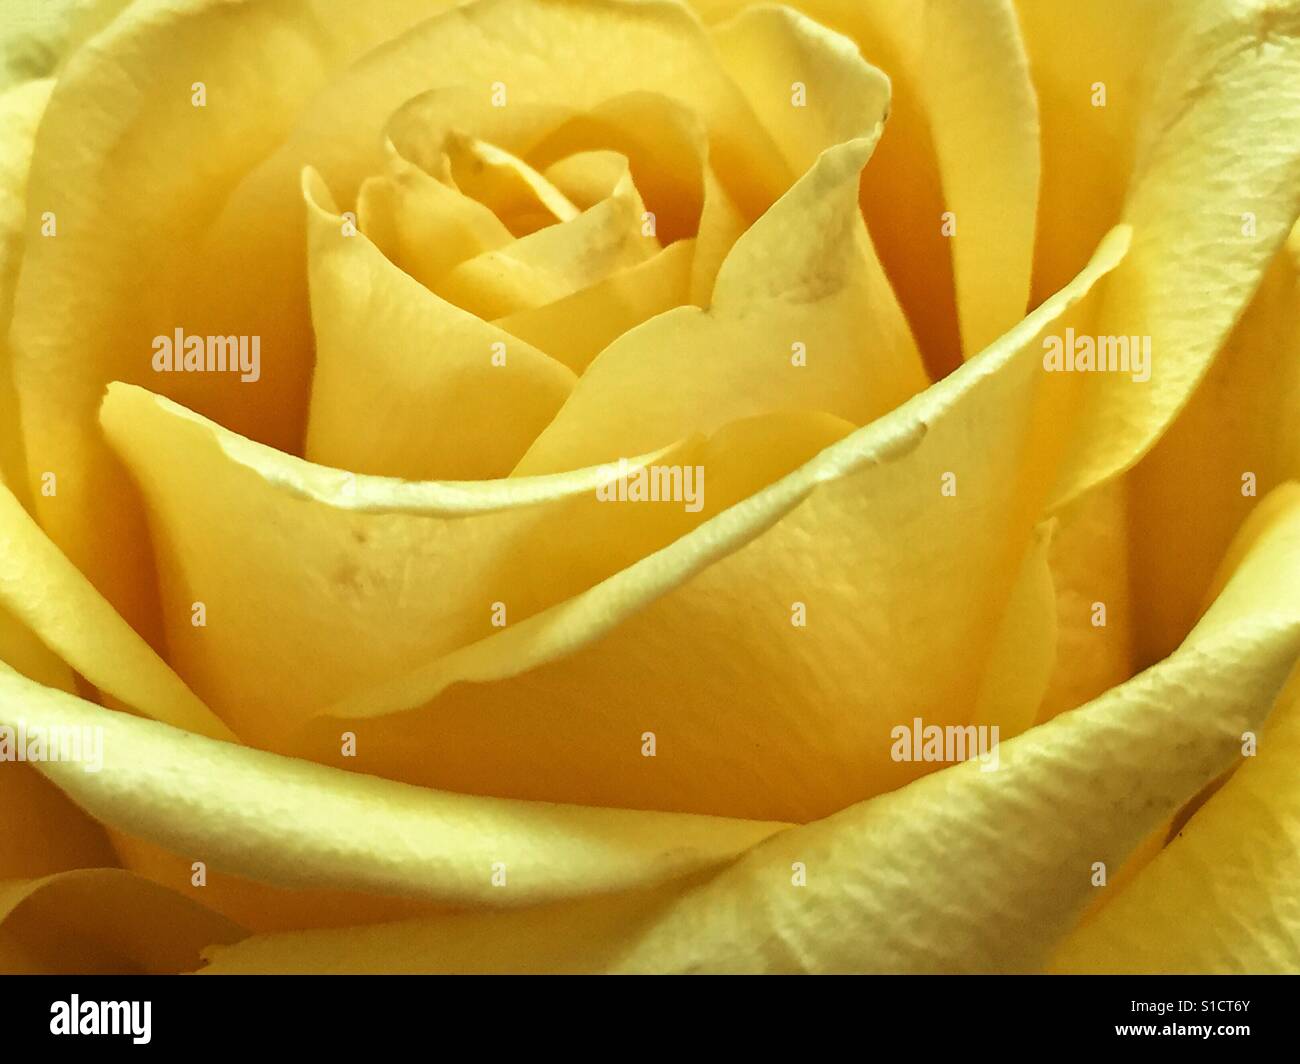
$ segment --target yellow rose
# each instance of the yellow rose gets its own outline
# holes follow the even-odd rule
[[[0,117],[0,783],[0,971],[1300,971],[1300,286],[1300,3],[1259,0],[801,0],[788,8],[723,0],[99,1],[16,22]]]

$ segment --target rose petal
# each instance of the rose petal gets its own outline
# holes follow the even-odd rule
[[[1041,112],[1042,182],[1034,261],[1033,304],[1060,287],[1074,272],[1102,234],[1121,217],[1134,166],[1136,129],[1151,104],[1151,81],[1165,79],[1176,92],[1197,86],[1189,71],[1168,69],[1170,26],[1187,21],[1190,11],[1211,6],[1203,3],[1170,5],[1158,0],[1095,0],[1066,9],[1052,0],[1014,0]],[[1217,47],[1223,38],[1208,37],[1207,43]],[[1232,5],[1214,5],[1225,11]]]
[[[986,727],[999,726],[1001,739],[1011,738],[1030,727],[1035,720],[1058,659],[1056,622],[1057,595],[1049,560],[1057,522],[1053,519],[1037,527],[1012,584],[989,654],[970,723]]]
[[[152,717],[204,735],[225,738],[232,734],[184,684],[45,535],[8,490],[0,484],[0,607],[6,609],[46,646],[98,688]]]
[[[848,36],[891,79],[894,100],[888,130],[863,182],[863,204],[871,234],[933,374],[938,377],[985,348],[1023,316],[1028,295],[1037,209],[1039,133],[1036,99],[1014,11],[1006,0],[947,0],[918,4],[910,0],[801,0],[799,8],[810,18]],[[726,18],[748,6],[741,0],[691,0],[709,21]],[[786,68],[771,81],[785,93],[792,79],[813,85],[819,75],[806,67],[798,78]],[[1056,287],[1063,287],[1101,236],[1097,233]],[[956,231],[950,239],[943,234],[944,211],[955,215]]]
[[[1255,296],[1202,384],[1159,443],[1133,471],[1130,504],[1135,529],[1133,570],[1140,655],[1145,661],[1179,639],[1202,610],[1209,582],[1234,532],[1263,496],[1287,479],[1300,478],[1300,229],[1297,225],[1288,244],[1276,256]]]
[[[544,176],[575,208],[575,214],[594,206],[609,195],[615,189],[625,172],[632,172],[630,159],[618,151],[607,149],[588,149],[567,154],[546,167]]]
[[[1241,729],[1260,725],[1300,653],[1300,489],[1277,502],[1278,522],[1253,542],[1210,617],[1170,659],[1089,704],[1002,744],[996,772],[969,761],[801,828],[780,832],[699,885],[503,914],[468,914],[341,930],[250,937],[234,947],[208,950],[211,972],[589,970],[647,972],[1023,971],[1040,969],[1092,894],[1095,861],[1116,868],[1164,818],[1221,772],[1239,750]],[[801,864],[807,886],[793,885]]]
[[[23,248],[27,176],[36,129],[53,87],[53,79],[29,81],[0,93],[0,483],[6,483],[22,500],[28,497],[27,471],[24,457],[17,395],[14,386],[8,331],[14,290]]]
[[[27,764],[5,760],[0,769],[0,880],[36,877],[76,867],[116,864],[116,858],[103,830]],[[76,690],[73,672],[14,616],[0,606],[0,660],[40,685],[71,692]]]
[[[1169,67],[1179,74],[1161,79],[1138,127],[1137,166],[1124,207],[1124,220],[1134,228],[1134,247],[1121,269],[1107,281],[1107,295],[1095,331],[1097,336],[1150,338],[1150,380],[1139,384],[1123,373],[1067,374],[1082,379],[1083,394],[1076,408],[1077,424],[1086,425],[1093,444],[1075,453],[1062,474],[1054,506],[1077,496],[1079,488],[1129,468],[1153,445],[1198,385],[1300,213],[1300,31],[1300,13],[1246,1],[1229,5],[1165,6],[1187,22],[1169,27]],[[1241,238],[1242,211],[1257,212],[1257,239]]]
[[[310,460],[362,473],[413,479],[473,480],[507,476],[539,431],[550,421],[571,390],[574,376],[566,367],[497,328],[439,298],[388,261],[362,232],[348,231],[319,175],[304,174],[303,191],[309,215],[309,250],[316,360],[306,452]],[[496,365],[497,343],[506,361]]]
[[[130,870],[183,895],[251,931],[261,932],[346,926],[362,923],[383,922],[438,912],[447,908],[424,900],[371,893],[326,889],[288,889],[223,871],[204,863],[202,885],[194,885],[194,862],[208,856],[205,846],[189,847],[176,854],[160,846],[112,829],[108,833],[120,863]]]
[[[581,212],[550,180],[502,148],[463,134],[453,134],[441,145],[448,156],[449,177],[461,191],[488,207],[518,237],[545,227],[574,220]]]
[[[789,416],[729,427],[708,439],[691,439],[628,464],[630,477],[647,465],[707,468],[697,501],[650,505],[601,502],[596,489],[618,477],[618,469],[591,468],[560,476],[462,483],[388,481],[315,466],[246,440],[133,386],[113,386],[104,404],[104,429],[148,498],[164,588],[163,604],[172,662],[245,740],[267,744],[339,699],[524,619],[639,560],[784,474],[847,432],[851,426],[825,415]],[[195,602],[204,603],[206,624],[195,626]]]
[[[1132,615],[1134,606],[1130,585],[1128,502],[1128,481],[1122,479],[1099,484],[1059,511],[1048,560],[1056,601],[1054,622],[1058,650],[1048,687],[1038,710],[1038,721],[1047,720],[1065,710],[1078,707],[1128,679],[1136,670],[1133,649]]]
[[[1117,231],[1078,280],[1011,332],[993,352],[822,453],[793,474],[579,596],[482,640],[336,701],[331,710],[345,721],[318,721],[298,751],[327,758],[341,726],[364,732],[367,771],[468,791],[552,800],[726,813],[767,819],[808,820],[901,784],[933,766],[891,759],[890,728],[919,714],[936,724],[965,723],[974,712],[1011,590],[1023,568],[1058,455],[1087,439],[1059,439],[1051,405],[1070,394],[1044,392],[1036,338],[1065,321],[1086,322],[1096,306],[1089,292],[1123,255],[1127,234]],[[639,736],[654,730],[663,752],[654,759],[641,757]],[[1030,661],[1050,655],[1050,643],[1023,648]],[[555,728],[580,706],[582,727]],[[956,495],[943,495],[945,473],[956,475]],[[806,627],[797,626],[797,603],[806,608]],[[1045,625],[1032,638],[1051,639]]]
[[[103,829],[27,763],[6,761],[0,764],[0,881],[38,877],[76,868],[117,865],[116,856]]]
[[[109,23],[127,6],[130,0],[78,0],[74,2],[50,2],[46,0],[12,0],[7,6],[4,49],[0,56],[0,90],[22,82],[55,76],[83,43]]]
[[[309,0],[274,5],[191,0],[136,2],[73,54],[61,72],[36,138],[28,190],[27,243],[14,303],[12,339],[28,457],[34,471],[55,470],[61,482],[57,500],[35,496],[41,520],[55,542],[140,631],[151,631],[154,605],[142,516],[100,435],[95,418],[105,384],[119,378],[143,381],[193,400],[225,421],[294,447],[300,441],[310,355],[305,316],[288,300],[291,278],[302,278],[301,261],[289,275],[277,270],[280,227],[262,226],[257,210],[240,217],[240,254],[229,260],[212,259],[204,249],[203,234],[238,180],[283,138],[305,101],[352,59],[448,0],[400,0],[325,12]],[[155,376],[150,367],[152,338],[179,327],[194,333],[262,335],[267,355],[263,380],[253,388],[212,374]],[[192,84],[202,80],[210,96],[206,108],[191,105]],[[39,235],[44,212],[57,216],[58,236]],[[244,312],[276,293],[260,319]],[[202,166],[178,165],[182,159],[202,159]]]
[[[116,869],[84,869],[35,879],[0,882],[0,972],[11,974],[170,974],[194,969],[202,947],[216,942],[233,943],[247,932],[200,905],[128,872]]]
[[[1172,840],[1118,897],[1074,932],[1053,959],[1053,969],[1069,972],[1294,973],[1300,963],[1300,796],[1295,767],[1300,756],[1300,674],[1295,673],[1258,736],[1258,754],[1244,758],[1229,780],[1192,816]],[[1300,543],[1293,516],[1300,505],[1300,487],[1293,482],[1264,500],[1240,535],[1246,540],[1267,523],[1291,518],[1281,533],[1290,537],[1293,552]],[[1294,595],[1294,560],[1289,568],[1261,574],[1264,581],[1286,577]]]
[[[623,270],[645,262],[661,249],[657,239],[643,230],[645,206],[625,165],[623,176],[609,197],[568,220],[542,228],[499,249],[490,250],[457,265],[438,282],[435,291],[445,299],[488,321],[527,309],[534,309],[568,296]]]
[[[176,852],[198,854],[214,868],[279,886],[357,890],[433,901],[512,906],[660,883],[720,865],[785,825],[709,817],[521,802],[430,791],[188,734],[158,723],[100,707],[39,685],[0,667],[0,720],[13,727],[21,715],[29,727],[102,728],[103,766],[93,773],[74,761],[37,761],[36,768],[103,824]],[[507,889],[492,884],[497,861],[506,864]]]
[[[736,243],[721,269],[709,311],[687,306],[656,318],[611,344],[586,371],[568,401],[521,461],[515,474],[530,475],[580,467],[655,448],[692,431],[706,431],[734,419],[780,410],[824,411],[861,425],[924,388],[925,378],[908,330],[876,261],[857,209],[858,176],[875,142],[866,137],[829,150],[803,179]],[[664,387],[663,382],[690,379],[691,387]],[[884,108],[883,82],[877,101]]]
[[[490,209],[406,160],[390,143],[385,173],[367,178],[358,192],[357,214],[360,228],[390,261],[430,289],[454,266],[487,250],[502,247],[514,237]]]
[[[642,264],[620,272],[570,296],[534,309],[526,309],[494,321],[494,325],[545,352],[580,374],[601,351],[635,326],[691,301],[691,279],[696,257],[697,241],[681,239]]]

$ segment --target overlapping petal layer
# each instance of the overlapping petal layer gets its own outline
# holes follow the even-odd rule
[[[1286,480],[1300,477],[1300,230],[1297,226],[1282,249],[1205,380],[1162,440],[1132,473],[1129,505],[1135,534],[1131,545],[1141,658],[1150,660],[1175,642],[1199,613],[1211,578],[1235,530],[1264,495]]]
[[[25,188],[36,129],[53,87],[53,79],[27,81],[0,93],[0,166],[0,483],[6,483],[24,499],[28,489],[20,426],[18,396],[14,387],[12,359],[7,328],[22,255],[26,205]]]
[[[440,902],[508,907],[660,883],[723,864],[785,825],[710,817],[564,806],[435,792],[212,740],[111,710],[35,684],[8,669],[0,671],[0,722],[14,729],[22,718],[27,729],[102,728],[103,765],[93,770],[76,761],[40,761],[38,769],[102,824],[206,861],[215,868],[280,886],[360,890]],[[501,871],[510,890],[493,883]]]
[[[114,869],[82,869],[33,879],[0,881],[0,970],[10,974],[165,974],[193,970],[201,950],[218,942],[234,942],[246,934],[241,928],[198,904],[130,872]]]
[[[56,471],[62,486],[57,502],[36,496],[41,520],[59,546],[138,630],[154,635],[154,583],[145,550],[143,520],[118,467],[102,444],[95,418],[105,384],[114,380],[148,381],[284,446],[297,447],[301,432],[308,349],[304,306],[294,311],[292,278],[303,275],[300,245],[285,245],[296,265],[290,274],[276,273],[276,256],[264,252],[278,243],[283,225],[259,227],[265,215],[247,214],[240,221],[243,247],[237,258],[220,262],[203,250],[203,235],[236,184],[288,131],[305,101],[357,56],[431,12],[429,0],[409,0],[326,11],[308,0],[279,3],[214,3],[209,0],[146,0],[131,5],[74,53],[62,69],[37,135],[27,194],[26,247],[14,303],[12,334],[15,379],[22,398],[27,457],[35,471]],[[260,335],[266,348],[266,371],[257,386],[202,375],[159,378],[150,371],[151,340],[179,327],[195,333]],[[229,298],[233,288],[265,313],[257,322]],[[55,216],[59,236],[41,239],[42,216]],[[211,98],[207,106],[194,106],[195,82],[202,82]],[[201,307],[208,298],[225,310],[205,319]]]
[[[779,833],[718,874],[688,888],[504,914],[469,914],[334,931],[253,937],[234,947],[211,951],[213,971],[361,971],[598,970],[629,971],[1010,971],[1040,969],[1092,896],[1096,861],[1116,869],[1151,830],[1240,756],[1241,732],[1262,725],[1300,652],[1300,486],[1290,485],[1272,501],[1270,519],[1245,533],[1238,564],[1217,603],[1183,647],[1169,659],[1082,708],[1002,744],[996,772],[971,760],[810,825]]]
[[[1074,283],[1009,334],[994,352],[817,456],[788,477],[584,592],[500,632],[334,702],[331,711],[366,739],[358,759],[370,771],[457,790],[541,799],[697,811],[793,821],[812,819],[898,785],[927,767],[890,759],[890,728],[918,714],[935,723],[963,723],[974,713],[982,688],[997,691],[1011,659],[1050,653],[1050,632],[1034,627],[1023,646],[999,646],[1001,680],[987,666],[1063,447],[1089,447],[1087,436],[1058,441],[1048,407],[1069,394],[1046,392],[1037,354],[1040,335],[1066,320],[1084,322],[1095,309],[1089,293],[1123,256],[1127,233],[1118,230]],[[298,751],[322,759],[335,742],[339,721],[314,723]],[[1008,728],[1023,726],[1034,687],[1025,674],[1027,697],[997,708]],[[642,759],[639,737],[648,730],[658,735],[660,755]],[[946,474],[955,475],[956,494],[945,492]]]
[[[121,617],[44,534],[4,485],[0,485],[0,609],[22,624],[41,643],[111,698],[116,698],[148,716],[203,734],[226,739],[231,733]]]
[[[112,771],[0,765],[0,799],[60,829],[52,841],[21,830],[1,847],[0,965],[39,970],[66,964],[65,911],[95,893],[77,964],[150,970],[191,967],[197,945],[268,931],[414,918],[399,924],[257,937],[217,955],[219,970],[352,968],[532,970],[930,970],[1273,969],[1297,963],[1291,681],[1253,759],[1223,782],[1242,730],[1258,730],[1296,657],[1297,631],[1296,254],[1281,245],[1300,208],[1300,26],[1294,6],[1247,0],[1092,5],[1073,21],[1044,1],[929,2],[806,0],[803,11],[699,0],[711,31],[661,0],[488,0],[462,8],[406,2],[328,20],[314,3],[139,0],[118,20],[111,0],[85,25],[37,130],[49,83],[29,82],[0,96],[19,164],[0,171],[0,322],[22,256],[11,348],[0,337],[0,475],[0,604],[0,717],[104,726],[115,748]],[[177,327],[261,336],[266,374],[254,385],[148,374],[149,336]],[[999,771],[894,761],[890,730],[915,718],[1002,727]],[[602,463],[636,454],[630,465],[707,471],[700,508],[601,503]],[[1042,344],[1066,332],[1151,342],[1151,376],[1045,373]],[[156,944],[93,932],[117,913],[129,935],[152,905],[165,914]],[[1057,292],[1025,320],[1038,189],[1038,89],[1046,133],[1032,300]],[[79,105],[115,92],[129,99],[78,141]],[[207,107],[150,81],[184,86],[203,41]],[[187,887],[190,860],[212,856],[213,887]],[[89,685],[144,720],[92,706]],[[1160,915],[1169,899],[1213,930]],[[128,198],[157,172],[157,204]],[[1093,861],[1112,870],[1106,892],[1089,886]],[[39,236],[44,209],[59,217],[57,241]],[[67,869],[116,861],[142,874]],[[37,148],[25,207],[25,138]]]
[[[647,505],[602,501],[596,489],[618,478],[620,469],[588,468],[554,476],[465,483],[391,481],[315,466],[251,442],[138,388],[113,386],[103,408],[105,431],[136,479],[151,508],[171,658],[181,673],[243,739],[267,743],[341,699],[546,609],[650,554],[790,470],[851,429],[829,415],[783,415],[730,425],[708,438],[693,437],[627,464],[626,477],[648,467],[704,468],[697,499]]]
[[[883,69],[892,80],[894,101],[888,134],[864,179],[863,208],[873,237],[933,375],[939,376],[985,348],[1023,316],[1028,297],[1037,210],[1039,131],[1036,99],[1014,11],[1006,0],[929,0],[801,0],[798,7],[814,20],[855,40],[867,61]],[[750,7],[744,0],[690,0],[710,21],[729,18]],[[801,70],[811,92],[809,109],[823,105],[821,72]],[[791,58],[788,51],[777,57],[765,52],[786,90]],[[1091,252],[1083,248],[1054,288],[1062,288]],[[951,212],[956,226],[945,227],[946,212]]]
[[[422,480],[483,480],[506,476],[571,392],[574,378],[569,368],[471,313],[435,295],[388,261],[363,232],[355,232],[335,211],[320,177],[311,173],[303,179],[309,219],[309,248],[316,358],[306,452],[309,459],[355,472]]]

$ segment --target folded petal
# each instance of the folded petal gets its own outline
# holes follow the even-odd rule
[[[1087,439],[1058,437],[1052,405],[1070,394],[1046,391],[1038,353],[1043,332],[1093,315],[1095,285],[1123,257],[1126,233],[1113,233],[1083,274],[988,353],[896,410],[823,451],[790,475],[597,585],[508,628],[336,700],[332,719],[315,722],[295,750],[309,757],[330,758],[341,726],[365,736],[366,771],[474,793],[805,821],[900,785],[935,766],[891,758],[891,728],[918,715],[940,725],[969,722],[987,685],[990,710],[997,690],[1018,691],[1002,723],[1021,721],[1042,677],[989,679],[990,654],[1000,638],[1002,669],[1016,657],[1005,641],[1023,633],[1025,659],[1045,663],[1050,656],[1050,625],[1002,624],[1012,593],[1028,563],[1026,599],[1043,609],[1041,560],[1026,562],[1059,455]],[[651,759],[639,752],[644,732],[655,732],[661,752]],[[579,706],[582,726],[557,730],[556,719],[570,720]]]
[[[357,194],[357,213],[360,229],[384,254],[387,259],[431,290],[452,267],[485,251],[503,246],[513,239],[511,232],[489,208],[405,159],[390,143],[384,172],[365,179]]]
[[[476,480],[507,476],[539,431],[550,421],[572,389],[573,373],[545,354],[438,297],[386,259],[365,234],[346,227],[319,175],[304,174],[304,197],[307,201],[312,314],[316,340],[316,358],[306,452],[308,459],[355,472],[412,479]]]
[[[1082,708],[1002,743],[994,772],[971,760],[806,826],[784,831],[758,844],[735,863],[694,885],[507,914],[470,913],[343,930],[251,937],[236,946],[208,951],[211,971],[492,971],[521,969],[652,972],[1039,971],[1092,897],[1098,862],[1115,871],[1153,829],[1239,757],[1242,729],[1259,728],[1300,655],[1300,491],[1293,490],[1274,507],[1275,523],[1249,543],[1209,618],[1172,657]],[[1281,855],[1286,846],[1275,839],[1267,852]],[[1159,857],[1130,890],[1159,867]],[[1282,860],[1294,864],[1294,846]]]
[[[1159,81],[1138,126],[1135,171],[1122,215],[1134,232],[1133,251],[1108,283],[1103,311],[1095,325],[1096,337],[1127,338],[1131,348],[1149,344],[1145,380],[1140,372],[1075,373],[1083,390],[1074,415],[1094,441],[1074,454],[1062,474],[1056,497],[1061,502],[1077,496],[1080,486],[1131,467],[1154,443],[1189,399],[1251,297],[1300,212],[1300,8],[1241,0],[1234,4],[1187,5],[1186,23],[1169,27],[1170,67],[1179,73]],[[1255,216],[1254,238],[1242,239],[1243,211]],[[1164,5],[1167,11],[1184,13],[1184,7]]]
[[[1038,720],[1046,720],[1065,710],[1076,708],[1130,678],[1136,670],[1133,642],[1134,597],[1130,589],[1129,480],[1121,478],[1097,485],[1058,512],[1048,560],[1055,597],[1054,622],[1057,651],[1046,693],[1038,710]]]
[[[863,180],[863,207],[872,236],[934,376],[940,376],[987,346],[1023,316],[1028,296],[1037,209],[1039,158],[1037,104],[1014,11],[1006,0],[940,0],[918,5],[910,0],[802,0],[798,6],[811,19],[846,35],[856,43],[867,60],[890,76],[893,100],[888,130]],[[799,64],[797,50],[756,50],[757,41],[736,57],[759,83],[772,70],[769,99],[790,91],[790,81],[804,82],[810,90],[809,111],[831,106],[817,92],[827,75],[820,64]],[[710,22],[742,11],[736,23],[776,18],[749,12],[743,0],[691,0]],[[1078,268],[1101,234],[1095,232],[1093,242],[1058,281],[1059,289]],[[953,213],[955,232],[944,234],[945,211]]]
[[[448,155],[449,177],[461,191],[484,205],[517,236],[523,236],[557,223],[572,221],[582,212],[546,177],[532,168],[529,164],[500,147],[461,133],[452,132],[441,146]]]
[[[645,228],[645,206],[625,163],[622,175],[611,193],[597,204],[561,222],[541,228],[501,248],[487,251],[456,266],[436,284],[437,294],[481,318],[492,319],[554,302],[646,261],[662,249],[656,237]]]
[[[1034,724],[1058,660],[1057,593],[1050,564],[1051,548],[1057,524],[1053,518],[1037,527],[1016,574],[988,655],[988,660],[970,723],[988,727],[996,725],[1003,740],[1018,734]]]
[[[53,470],[61,482],[57,500],[34,494],[43,528],[140,631],[151,631],[155,605],[142,514],[119,467],[104,446],[96,418],[104,386],[115,379],[142,381],[191,399],[229,423],[296,447],[301,437],[310,357],[300,241],[281,245],[284,225],[263,225],[267,212],[252,210],[240,217],[239,254],[220,261],[205,250],[204,233],[241,177],[283,138],[309,97],[357,56],[450,0],[406,0],[326,12],[311,0],[269,5],[208,0],[147,0],[124,7],[121,15],[76,50],[62,68],[37,135],[29,180],[24,257],[14,300],[12,341],[27,453],[34,475]],[[209,374],[157,376],[151,369],[151,340],[180,327],[198,334],[262,336],[266,371],[256,387]],[[46,213],[54,215],[57,236],[41,236]],[[193,105],[197,81],[207,90],[207,106]],[[95,101],[94,121],[87,121],[87,101]],[[290,203],[296,190],[292,184],[282,191]],[[279,269],[288,253],[294,269]]]
[[[5,487],[0,484],[0,607],[24,625],[42,644],[105,693],[151,717],[197,733],[224,738],[232,734],[120,616],[46,536]]]
[[[1300,675],[1297,671],[1279,697],[1266,724],[1253,736],[1258,748],[1240,759],[1234,773],[1192,816],[1126,889],[1072,934],[1053,959],[1053,969],[1068,972],[1217,973],[1292,974],[1300,967],[1300,786],[1294,769],[1300,757]],[[1292,519],[1279,533],[1290,536],[1293,551],[1300,543],[1293,515],[1300,506],[1300,485],[1289,484],[1264,501],[1241,533],[1246,539],[1267,523]],[[1284,579],[1294,588],[1293,569],[1261,574],[1264,579]],[[1245,755],[1246,733],[1238,737]]]
[[[858,177],[875,143],[872,136],[832,148],[730,251],[719,274],[709,310],[686,306],[651,320],[613,343],[589,366],[568,401],[520,462],[516,475],[556,472],[654,450],[688,433],[711,430],[734,419],[785,410],[824,411],[857,425],[869,421],[924,388],[926,379],[907,328],[866,236],[857,202]],[[883,82],[878,82],[877,105],[886,106]],[[689,387],[666,387],[663,382],[688,381]]]
[[[678,240],[645,262],[617,273],[567,297],[536,308],[522,310],[496,320],[495,325],[556,359],[580,375],[597,355],[625,333],[649,319],[691,302],[691,282],[697,244],[694,240]]]
[[[1178,641],[1203,609],[1209,583],[1232,536],[1262,498],[1287,479],[1300,479],[1300,228],[1296,226],[1287,245],[1277,254],[1256,294],[1202,384],[1159,443],[1132,472],[1129,505],[1138,534],[1133,537],[1133,574],[1141,657],[1147,661]]]
[[[691,438],[620,467],[584,469],[559,476],[476,482],[398,482],[320,467],[258,445],[135,387],[113,386],[104,404],[104,428],[149,501],[163,586],[170,659],[195,690],[247,741],[265,744],[337,701],[525,618],[587,588],[653,552],[796,467],[851,428],[825,415],[777,418],[729,427],[707,439]],[[597,490],[624,475],[635,479],[651,467],[680,472],[702,468],[690,497],[651,505],[603,500]]]
[[[107,831],[117,862],[133,872],[182,895],[250,931],[263,932],[347,926],[375,922],[384,922],[443,911],[448,907],[419,898],[325,888],[290,888],[227,872],[209,865],[206,847],[184,844],[176,851],[111,828]],[[201,860],[202,877],[197,876],[196,863]]]
[[[95,771],[75,761],[35,761],[38,770],[102,823],[132,836],[208,862],[213,868],[284,887],[365,891],[439,902],[507,907],[660,883],[721,865],[785,825],[709,817],[531,803],[430,791],[184,733],[168,726],[110,710],[34,684],[10,670],[0,668],[0,721],[14,728],[21,716],[29,728],[102,728],[103,765]]]
[[[14,388],[12,357],[8,336],[13,296],[23,250],[27,176],[36,129],[53,87],[53,79],[27,81],[0,94],[0,217],[0,483],[7,483],[22,499],[27,497],[28,487],[19,416],[18,396]]]
[[[1156,0],[1096,0],[1066,8],[1053,0],[1014,0],[1041,114],[1041,197],[1034,254],[1033,301],[1034,305],[1070,278],[1098,240],[1121,216],[1135,160],[1137,127],[1152,98],[1152,82],[1165,79],[1177,92],[1196,86],[1188,71],[1168,67],[1169,39],[1193,13],[1214,6],[1225,12],[1234,6],[1198,0],[1172,5]],[[1207,44],[1217,45],[1219,40],[1207,36]]]

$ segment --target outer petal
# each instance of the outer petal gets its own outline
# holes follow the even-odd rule
[[[1242,758],[1238,768],[1128,887],[1068,939],[1053,960],[1054,969],[1070,972],[1293,973],[1300,969],[1300,786],[1295,768],[1300,761],[1300,673],[1296,671],[1258,737],[1258,754]],[[1241,532],[1241,539],[1289,536],[1292,550],[1300,546],[1300,534],[1291,518],[1300,506],[1300,486],[1292,482],[1265,500]],[[1264,580],[1282,579],[1293,588],[1295,562],[1290,569],[1260,574]]]
[[[28,764],[0,761],[0,880],[38,877],[72,868],[116,864],[116,858],[102,828],[88,817]],[[16,616],[0,604],[0,661],[41,685],[72,692],[77,689],[73,672]]]
[[[42,523],[58,544],[140,631],[151,631],[153,584],[143,549],[143,519],[98,432],[96,416],[104,385],[115,379],[148,380],[181,393],[194,388],[231,424],[257,424],[259,431],[296,446],[301,433],[307,351],[301,319],[279,298],[274,312],[296,328],[297,346],[276,344],[284,329],[266,329],[267,371],[258,387],[156,378],[150,368],[150,339],[180,327],[199,333],[261,333],[232,301],[216,323],[196,312],[191,300],[201,293],[220,300],[244,284],[259,302],[269,290],[288,296],[286,276],[269,286],[257,266],[275,260],[255,248],[260,217],[246,215],[240,268],[211,263],[202,252],[202,234],[237,181],[284,136],[306,99],[353,58],[447,0],[410,0],[327,8],[308,0],[224,3],[213,0],[140,0],[74,52],[60,74],[36,140],[29,183],[26,248],[15,298],[12,340],[29,462],[36,471],[55,470],[63,485],[57,503],[37,496]],[[203,80],[211,97],[206,108],[191,106],[191,85]],[[39,235],[45,212],[56,215],[57,237]],[[177,165],[179,159],[202,159],[203,166]]]
[[[53,545],[7,489],[0,484],[0,609],[6,609],[46,646],[107,695],[122,700],[149,716],[201,734],[225,738],[232,734],[105,601],[82,574]]]
[[[1300,968],[1300,808],[1295,768],[1300,755],[1300,684],[1292,680],[1261,735],[1257,758],[1245,761],[1221,789],[1211,797],[1129,886],[1070,936],[1052,960],[1053,970],[1073,973],[1295,974]]]
[[[195,884],[194,861],[208,856],[205,846],[191,847],[186,843],[176,851],[111,828],[108,833],[120,865],[188,898],[251,931],[265,932],[336,927],[395,920],[444,911],[447,907],[425,899],[327,888],[285,887],[224,871],[205,862],[203,882]]]
[[[1253,541],[1213,610],[1185,645],[1169,659],[1088,705],[1002,744],[996,772],[969,761],[817,822],[770,837],[734,864],[694,887],[506,915],[470,914],[330,932],[252,937],[234,948],[210,951],[213,971],[508,970],[531,963],[553,970],[675,971],[1017,971],[1039,969],[1091,897],[1094,861],[1116,868],[1170,814],[1222,771],[1238,752],[1242,728],[1259,727],[1300,654],[1300,489],[1293,488],[1274,506],[1275,523]],[[807,886],[794,885],[801,865]]]
[[[360,890],[434,901],[508,907],[659,883],[722,864],[785,825],[710,817],[550,805],[434,792],[190,735],[160,724],[105,709],[34,684],[8,669],[0,672],[0,720],[14,728],[21,717],[28,727],[103,728],[103,767],[94,772],[73,761],[38,761],[37,768],[102,823],[178,852],[196,854],[215,868],[280,886]],[[505,886],[492,882],[503,869]]]
[[[1129,506],[1135,530],[1133,574],[1141,657],[1147,661],[1175,643],[1199,615],[1211,578],[1234,532],[1263,496],[1287,479],[1300,478],[1300,229],[1297,225],[1286,247],[1279,252],[1254,298],[1204,382],[1155,449],[1135,469],[1130,477]]]
[[[23,247],[27,176],[36,129],[53,87],[53,79],[29,81],[0,93],[0,259],[0,483],[7,483],[22,499],[28,496],[27,474],[23,452],[17,395],[14,389],[12,358],[8,336],[13,294]]]
[[[1187,22],[1168,27],[1171,51],[1166,69],[1179,72],[1163,79],[1142,113],[1135,166],[1123,217],[1134,229],[1133,251],[1108,284],[1104,311],[1094,326],[1097,336],[1150,338],[1150,380],[1143,384],[1122,373],[1066,374],[1084,378],[1075,416],[1097,442],[1073,456],[1058,485],[1057,503],[1075,497],[1078,487],[1128,468],[1151,447],[1193,393],[1300,213],[1300,7],[1239,0],[1228,4],[1163,6]],[[1257,215],[1254,239],[1241,238],[1244,210]]]
[[[54,76],[83,42],[113,20],[131,0],[9,0],[5,11],[6,21],[0,53],[0,90],[13,84]]]

